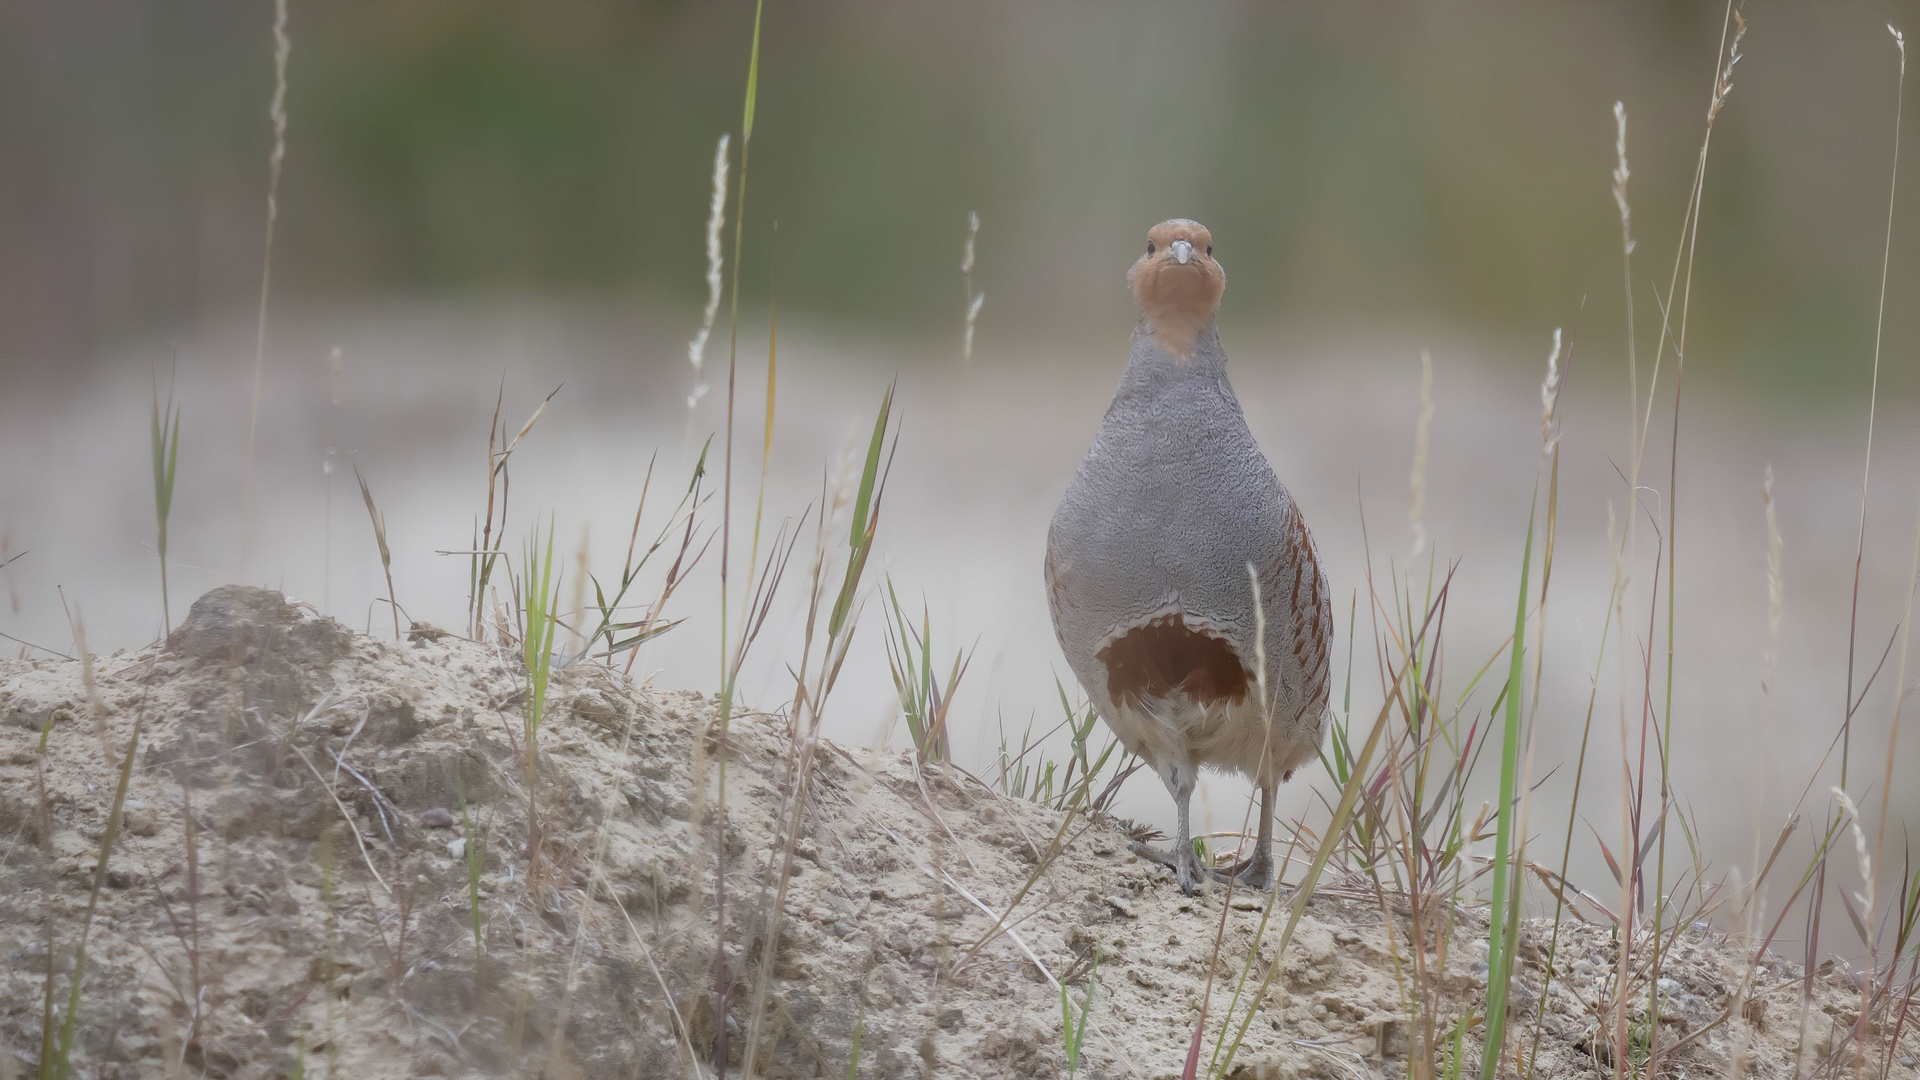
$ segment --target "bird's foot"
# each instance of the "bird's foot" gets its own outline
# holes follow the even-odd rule
[[[1201,882],[1208,880],[1210,874],[1190,845],[1163,849],[1153,847],[1138,841],[1130,841],[1129,848],[1135,855],[1168,868],[1173,872],[1183,893],[1190,896],[1197,894]]]
[[[1275,884],[1272,859],[1257,853],[1249,858],[1225,867],[1211,869],[1211,876],[1216,880],[1263,892],[1271,890]]]

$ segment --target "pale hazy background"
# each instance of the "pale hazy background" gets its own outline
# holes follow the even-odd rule
[[[1560,528],[1541,706],[1539,849],[1556,851],[1613,569],[1607,520],[1628,513],[1626,335],[1612,170],[1615,99],[1629,110],[1642,391],[1705,112],[1723,9],[1704,5],[1167,5],[772,3],[766,15],[742,273],[740,481],[755,483],[770,298],[779,304],[779,413],[769,510],[795,516],[818,494],[824,469],[864,438],[885,385],[897,377],[902,428],[878,548],[903,597],[926,598],[941,648],[978,647],[956,709],[959,759],[983,772],[999,728],[1051,727],[1058,658],[1039,585],[1045,524],[1112,391],[1132,320],[1121,279],[1148,224],[1173,215],[1206,221],[1230,278],[1221,327],[1248,418],[1315,530],[1341,613],[1335,677],[1345,679],[1348,597],[1362,600],[1352,710],[1364,723],[1380,701],[1366,618],[1364,516],[1378,582],[1408,559],[1407,488],[1423,346],[1436,372],[1426,525],[1437,558],[1457,562],[1447,675],[1457,694],[1507,633],[1539,449],[1539,385],[1555,326],[1578,338],[1566,370]],[[616,571],[647,460],[657,451],[656,495],[683,485],[698,442],[722,423],[722,393],[687,412],[714,139],[737,128],[752,13],[746,4],[297,3],[250,557],[243,574],[379,632],[384,583],[347,461],[358,462],[388,515],[400,603],[417,620],[462,625],[466,547],[484,500],[485,427],[503,380],[510,425],[565,383],[514,464],[513,538],[551,510],[571,580],[582,544],[602,578]],[[242,574],[240,533],[272,86],[268,4],[46,4],[0,11],[0,560],[0,633],[71,653],[65,602],[83,609],[93,650],[143,646],[160,631],[147,442],[150,379],[176,365],[185,420],[171,547],[174,606]],[[1702,209],[1680,443],[1675,776],[1716,868],[1743,866],[1809,783],[1820,800],[1838,772],[1813,772],[1841,717],[1898,59],[1885,22],[1907,25],[1915,6],[1754,4],[1732,97],[1716,128]],[[1919,236],[1904,197],[1896,210],[1860,606],[1856,693],[1901,619],[1920,491]],[[674,604],[689,620],[644,657],[658,683],[712,690],[719,652],[711,562]],[[836,737],[876,742],[894,711],[872,603],[829,724]],[[1587,820],[1617,829],[1619,638],[1608,639]],[[1763,469],[1773,464],[1783,540],[1786,617],[1777,685],[1760,692],[1767,633]],[[1857,721],[1852,794],[1875,808],[1893,708],[1896,651]],[[780,703],[802,613],[796,574],[745,684],[754,704]],[[982,216],[976,286],[986,294],[972,362],[962,362],[960,249],[969,210]],[[1672,353],[1668,353],[1641,498],[1654,507],[1669,494]],[[1213,827],[1238,826],[1243,786],[1213,779],[1204,790]],[[1171,816],[1159,784],[1140,776],[1122,808],[1151,821]],[[1665,612],[1628,642],[1665,664]],[[1598,890],[1604,876],[1582,828],[1577,882]],[[1896,823],[1920,820],[1920,794],[1895,783]],[[1288,813],[1310,809],[1316,776],[1287,789]],[[1920,738],[1905,739],[1895,777],[1915,776]],[[714,374],[726,363],[725,326],[708,352]]]

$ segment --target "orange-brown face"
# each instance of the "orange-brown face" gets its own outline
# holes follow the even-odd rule
[[[1154,226],[1148,233],[1145,252],[1129,270],[1128,280],[1151,333],[1164,348],[1181,358],[1190,358],[1197,337],[1213,318],[1222,297],[1226,281],[1223,268],[1213,257],[1212,235],[1203,225],[1187,219],[1173,219]]]

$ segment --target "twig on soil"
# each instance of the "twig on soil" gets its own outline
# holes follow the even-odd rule
[[[389,896],[393,896],[393,890],[385,881],[373,864],[365,841],[352,816],[341,802],[334,790],[321,775],[310,760],[298,746],[290,746],[290,748],[315,777],[316,781],[322,786],[352,832],[365,864],[374,878]]]
[[[938,883],[942,881],[988,916],[1001,920],[1005,919],[950,876],[944,873],[936,874],[934,870],[915,857],[906,841],[890,828],[885,828],[886,833],[902,850],[907,859],[917,868]],[[1062,985],[1014,928],[1010,925],[1002,928],[1001,932],[1015,942],[1055,992],[1062,990]],[[1099,1024],[1092,1023],[1093,1030],[1112,1045],[1112,1036],[1101,1028]],[[1123,1055],[1116,1058],[1133,1075],[1138,1075],[1128,1058]]]
[[[662,991],[663,997],[675,1022],[675,1026],[694,1072],[695,1080],[704,1080],[699,1064],[699,1059],[692,1046],[685,1021],[678,1008],[651,951],[632,920],[624,905],[616,904],[642,954]]]
[[[388,818],[388,808],[392,809],[396,818],[399,811],[384,794],[365,776],[346,763],[342,757],[328,748],[328,752],[337,765],[358,781],[370,792],[375,810],[379,817],[383,830],[389,843],[396,843]]]

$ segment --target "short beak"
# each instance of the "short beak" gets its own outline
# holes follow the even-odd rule
[[[1193,245],[1188,241],[1183,239],[1174,241],[1170,246],[1169,253],[1177,263],[1184,265],[1191,261],[1194,255]]]

